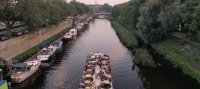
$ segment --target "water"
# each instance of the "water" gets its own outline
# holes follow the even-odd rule
[[[152,89],[180,89],[176,87],[181,85],[181,84],[185,85],[185,82],[179,84],[179,81],[187,81],[187,79],[177,78],[175,81],[173,85],[171,84],[172,80],[165,79],[171,76],[175,77],[180,75],[178,75],[174,74],[169,76],[168,75],[164,75],[163,69],[158,70],[158,69],[149,70],[151,69],[142,68],[142,71],[136,66],[132,63],[133,57],[131,53],[130,53],[126,47],[124,47],[120,41],[115,33],[114,29],[111,26],[109,21],[104,19],[96,19],[95,21],[90,23],[90,25],[89,29],[84,32],[73,42],[67,45],[66,45],[65,49],[64,56],[59,58],[51,68],[47,69],[41,69],[38,75],[37,73],[35,74],[39,77],[32,79],[28,81],[28,85],[24,85],[22,89],[78,89],[79,85],[79,82],[83,73],[84,67],[86,60],[86,56],[92,52],[97,52],[99,51],[109,55],[110,57],[111,63],[112,77],[114,84],[114,88],[117,89],[145,89],[144,86],[151,86],[148,88]],[[188,86],[193,86],[193,84],[189,84]],[[168,73],[171,70],[167,70]],[[166,88],[165,88],[166,86],[170,86]]]

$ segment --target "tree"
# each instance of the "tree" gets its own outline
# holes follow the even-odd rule
[[[112,6],[111,6],[107,3],[106,3],[100,8],[102,12],[103,11],[104,11],[108,13],[112,12]]]
[[[89,9],[85,4],[74,1],[73,1],[68,4],[60,0],[18,0],[16,1],[18,2],[14,3],[9,0],[2,0],[4,1],[0,1],[0,22],[4,22],[6,25],[7,30],[9,35],[10,35],[10,30],[14,24],[14,23],[18,21],[21,23],[22,23],[27,26],[29,30],[34,30],[41,27],[49,25],[57,25],[63,17],[67,18],[66,17],[71,14],[75,14],[76,15],[86,13],[90,10]]]
[[[11,31],[12,26],[13,28],[14,23],[21,20],[21,19],[18,12],[16,8],[17,6],[17,4],[12,4],[14,3],[10,2],[10,0],[5,0],[0,2],[1,3],[0,12],[0,22],[3,22],[6,26],[7,34],[10,38],[11,34],[10,33]]]

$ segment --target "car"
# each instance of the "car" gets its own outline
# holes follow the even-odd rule
[[[20,36],[24,34],[24,32],[20,29],[16,29],[18,30],[15,30],[11,32],[12,36]]]
[[[0,40],[3,41],[8,39],[8,37],[4,34],[0,34]]]

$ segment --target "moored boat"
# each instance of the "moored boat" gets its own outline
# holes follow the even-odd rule
[[[87,21],[84,22],[85,26],[85,28],[86,30],[89,26],[89,22]]]
[[[72,34],[73,37],[77,36],[77,32],[78,34],[77,29],[74,28],[70,30],[69,33]]]
[[[76,27],[76,28],[78,31],[78,33],[81,33],[83,30],[83,26],[79,23]]]
[[[79,89],[114,89],[113,86],[112,81],[111,70],[109,56],[102,53],[93,53],[88,56],[85,68],[84,73],[81,80],[80,81],[80,85]]]
[[[41,62],[41,66],[49,66],[54,62],[55,52],[57,48],[52,45],[51,45],[47,47],[46,47],[39,51],[37,55],[37,60],[38,58]]]
[[[54,52],[59,53],[62,51],[62,47],[63,43],[62,41],[55,41],[51,44],[56,48],[56,51]]]
[[[63,38],[62,40],[63,42],[67,42],[72,40],[72,34],[68,33],[66,33]]]
[[[32,75],[38,70],[41,63],[41,61],[39,60],[36,60],[32,61],[28,61],[23,63],[19,63],[12,65],[11,78],[11,82],[14,83],[20,83],[27,79],[28,78]]]

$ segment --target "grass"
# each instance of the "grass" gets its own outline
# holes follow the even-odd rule
[[[157,67],[156,62],[155,64],[155,60],[154,62],[153,59],[151,55],[150,55],[146,49],[137,48],[136,51],[135,55],[135,59],[133,60],[135,64],[136,62],[137,65],[141,65],[147,67]]]
[[[182,69],[182,71],[186,74],[191,76],[195,79],[200,83],[200,56],[200,52],[199,48],[194,47],[192,44],[186,41],[170,36],[169,38],[162,42],[152,44],[152,47],[158,51],[160,53],[164,55],[166,59],[170,61],[176,67]]]
[[[122,41],[122,43],[132,51],[135,51],[135,57],[137,57],[133,60],[137,65],[141,65],[147,67],[156,67],[156,63],[153,61],[152,57],[148,52],[146,49],[141,49],[136,47],[138,47],[138,41],[134,34],[130,31],[124,27],[116,21],[111,21],[111,23],[116,32],[116,33],[121,41]],[[131,49],[136,49],[134,50]]]
[[[119,39],[121,40],[124,45],[131,49],[132,49],[138,46],[138,42],[136,38],[131,32],[116,21],[111,21],[111,24],[115,30],[117,35],[118,35]]]
[[[23,62],[35,54],[39,51],[41,46],[43,45],[47,45],[51,43],[63,35],[68,31],[69,31],[71,27],[67,28],[55,35],[51,37],[39,44],[33,47],[18,55],[13,58],[12,59],[12,63],[16,63]]]

